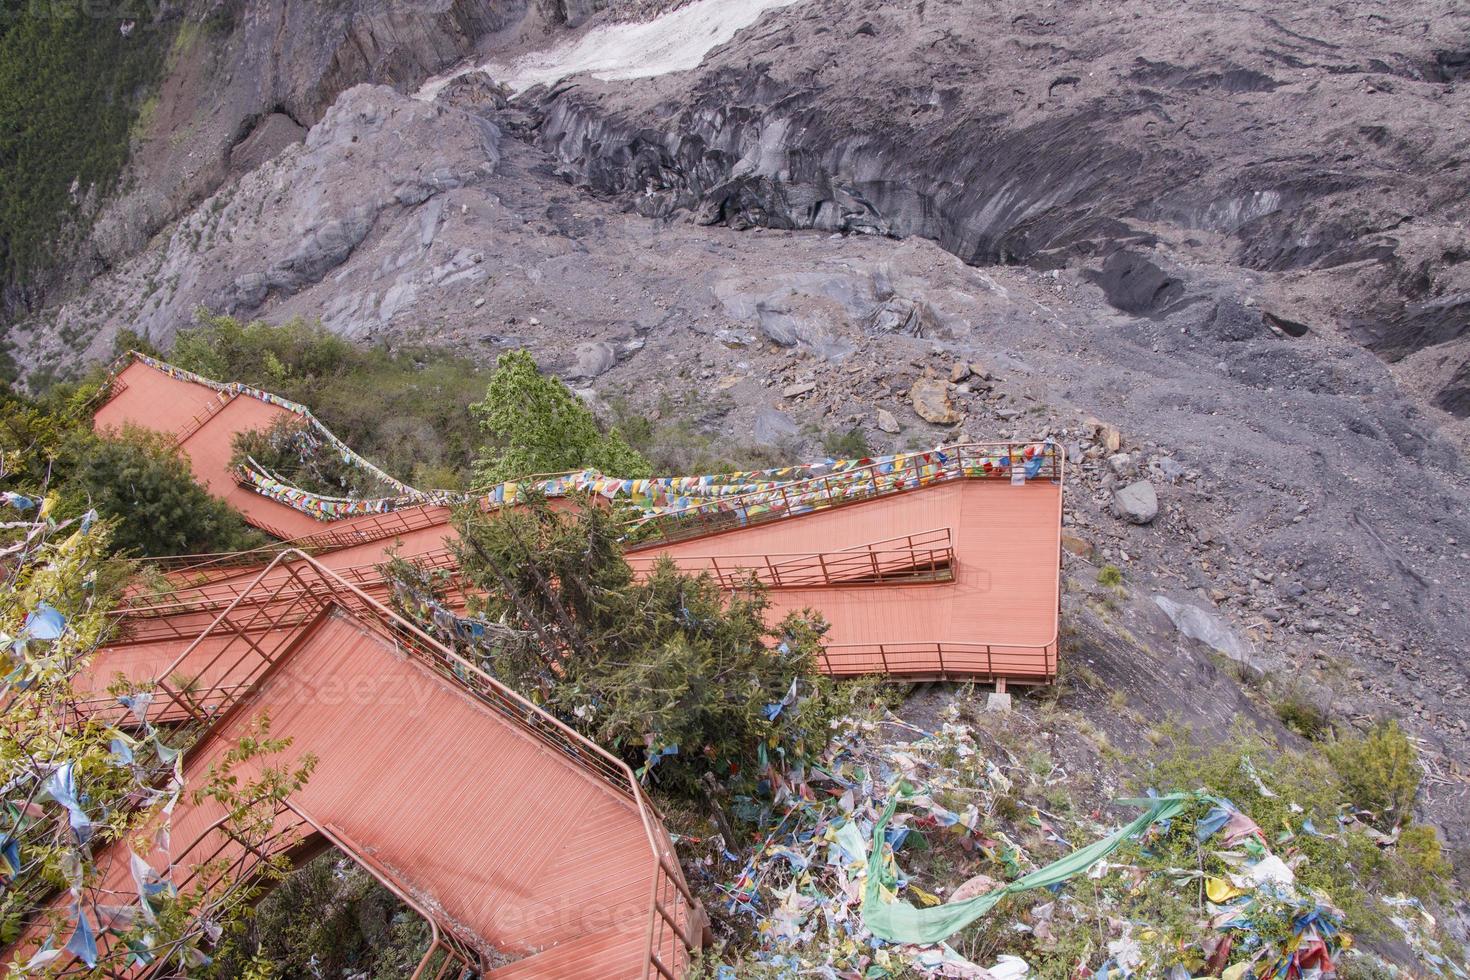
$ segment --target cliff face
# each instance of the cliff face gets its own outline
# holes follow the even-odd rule
[[[521,31],[538,36],[548,22],[567,17],[558,2],[533,5],[527,0],[354,0],[340,3],[305,3],[294,0],[212,0],[185,5],[163,83],[145,111],[136,132],[131,161],[115,196],[101,207],[88,237],[56,272],[46,292],[52,303],[136,254],[167,225],[232,180],[303,137],[345,89],[365,81],[409,88],[475,51],[490,38],[516,39]]]
[[[1432,4],[1397,6],[1392,16],[1363,4],[1283,9],[1270,3],[1175,6],[1165,14],[1141,3],[1064,5],[931,3],[900,7],[861,0],[812,0],[774,12],[741,43],[715,52],[699,71],[635,84],[581,78],[542,91],[539,139],[574,179],[598,193],[628,195],[632,207],[652,217],[687,212],[703,223],[927,237],[971,264],[1022,263],[1038,269],[1085,266],[1120,310],[1153,316],[1195,301],[1184,268],[1205,266],[1262,280],[1274,312],[1299,323],[1338,324],[1350,337],[1393,362],[1461,338],[1470,326],[1470,254],[1467,156],[1462,122],[1470,113],[1463,63],[1470,16]],[[1470,412],[1463,377],[1419,365],[1405,374],[1431,401],[1458,414]]]

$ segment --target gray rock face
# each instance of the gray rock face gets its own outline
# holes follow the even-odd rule
[[[778,410],[768,409],[756,414],[752,434],[754,442],[758,445],[770,447],[779,446],[798,435],[801,427],[788,415]]]
[[[62,272],[86,278],[119,266],[142,250],[163,227],[215,193],[227,180],[272,159],[322,119],[341,93],[362,82],[409,87],[474,52],[483,38],[494,33],[513,43],[516,30],[539,34],[550,12],[527,0],[348,0],[324,4],[274,0],[253,0],[249,3],[168,5],[197,18],[200,10],[228,10],[224,25],[200,32],[170,55],[171,75],[150,115],[154,128],[135,140],[133,152],[119,195],[104,206],[87,241]],[[593,0],[566,0],[572,7],[587,7]],[[18,312],[3,308],[0,318]]]
[[[1217,616],[1196,606],[1177,602],[1162,595],[1156,595],[1153,600],[1183,635],[1202,642],[1240,664],[1259,668],[1252,645],[1242,639]]]
[[[362,85],[346,92],[306,137],[194,209],[148,251],[100,281],[115,303],[109,322],[91,327],[97,352],[105,351],[114,328],[126,325],[158,343],[166,344],[199,307],[249,317],[271,300],[292,297],[337,271],[381,224],[394,226],[404,238],[399,254],[381,269],[374,289],[336,298],[329,308],[316,312],[330,328],[357,337],[391,321],[424,287],[485,274],[465,251],[440,264],[427,261],[445,217],[435,197],[483,181],[494,174],[500,155],[501,132],[490,122],[453,108],[422,103],[380,86]],[[56,311],[57,326],[63,334],[89,319],[90,309],[70,303]]]
[[[1121,518],[1134,524],[1145,525],[1153,521],[1158,514],[1158,501],[1156,491],[1151,483],[1145,480],[1132,483],[1114,490],[1112,500],[1115,513]]]
[[[570,370],[565,373],[566,377],[576,379],[591,379],[601,376],[614,367],[617,362],[617,354],[612,345],[606,342],[595,342],[580,344],[576,350],[576,362]]]
[[[1436,52],[1461,52],[1467,24],[1420,0],[1403,10],[1409,33],[1331,8],[1298,9],[1289,23],[1267,8],[1178,4],[1162,24],[1137,5],[1076,4],[1044,13],[970,2],[909,7],[866,0],[823,0],[770,11],[743,42],[712,53],[699,71],[641,86],[581,80],[541,92],[539,139],[579,180],[600,193],[626,195],[630,207],[655,218],[686,211],[705,224],[932,238],[968,263],[1024,262],[1045,270],[1080,262],[1115,309],[1160,319],[1198,304],[1193,281],[1201,262],[1293,277],[1291,305],[1348,319],[1362,343],[1390,358],[1452,343],[1466,334],[1470,274],[1463,194],[1428,191],[1459,166],[1460,148],[1452,135],[1470,112],[1470,89],[1459,79],[1443,84]],[[1201,325],[1204,331],[1237,342],[1269,331],[1258,311],[1227,302]],[[1446,410],[1470,416],[1470,383],[1441,371],[1421,373]],[[876,313],[873,331],[925,334],[922,312],[897,301]],[[1340,167],[1343,125],[1355,126],[1353,173]],[[867,23],[864,32],[843,37],[833,23]],[[1453,368],[1470,362],[1470,349],[1449,348]]]

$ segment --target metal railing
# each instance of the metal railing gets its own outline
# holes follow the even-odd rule
[[[681,572],[709,573],[720,587],[731,591],[754,582],[765,587],[777,589],[843,585],[892,584],[902,582],[937,582],[953,578],[955,559],[951,529],[939,528],[830,552],[790,553],[711,556],[672,555],[668,557]],[[635,574],[650,574],[665,554],[633,553],[626,557]]]
[[[231,403],[237,397],[237,393],[218,392],[206,407],[172,435],[174,445],[181,445],[207,423],[211,419]]]
[[[1024,683],[1029,680],[1045,683],[1056,675],[1058,643],[1053,639],[1045,643],[967,643],[963,642],[865,643],[826,644],[820,651],[817,662],[824,673],[836,677],[876,675],[917,680],[990,679],[1003,678]]]
[[[174,724],[170,739],[176,749],[197,745],[256,690],[269,672],[299,644],[302,636],[336,607],[426,668],[467,691],[505,720],[622,795],[635,806],[649,844],[652,859],[645,976],[680,977],[689,963],[691,951],[701,945],[708,931],[703,911],[688,886],[657,811],[628,765],[519,695],[335,572],[300,551],[285,552],[260,572],[154,681],[155,696],[144,712],[149,724]],[[113,724],[129,726],[131,717],[121,709],[111,710]],[[262,637],[285,630],[297,631],[273,644]],[[98,698],[92,709],[105,716],[110,709]],[[190,686],[174,680],[181,677],[194,679]]]

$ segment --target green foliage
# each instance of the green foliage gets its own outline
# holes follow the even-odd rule
[[[620,477],[638,477],[651,475],[651,465],[614,430],[603,432],[590,410],[556,378],[541,376],[529,353],[523,350],[500,355],[482,401],[470,406],[489,443],[481,449],[474,470],[476,481],[486,485],[539,473],[554,473],[589,468]]]
[[[115,925],[114,941],[104,942],[95,969],[67,963],[68,976],[98,978],[128,971],[133,954],[158,957],[158,972],[177,976],[177,968],[203,958],[199,950],[216,924],[227,926],[256,897],[258,885],[240,880],[238,859],[253,867],[255,882],[285,871],[283,853],[252,860],[275,832],[278,804],[310,775],[311,759],[287,769],[265,761],[289,743],[269,736],[268,721],[231,747],[197,786],[184,787],[181,768],[155,738],[113,727],[98,712],[81,707],[102,692],[79,683],[112,627],[107,612],[118,592],[107,564],[113,523],[56,522],[54,494],[39,508],[27,508],[0,533],[8,554],[8,573],[0,589],[0,632],[10,638],[0,654],[5,709],[0,732],[0,837],[18,843],[19,871],[0,893],[0,936],[12,940],[28,922],[71,935],[70,888],[95,920],[104,871],[93,860],[113,841],[139,848],[134,835],[169,819],[169,802],[189,790],[196,799],[208,797],[224,815],[222,849],[201,864],[180,867],[181,892],[156,896],[151,905],[155,920]],[[72,805],[44,787],[68,772]],[[55,611],[54,629],[36,629],[30,623],[48,608]],[[129,746],[132,764],[120,765],[114,746]],[[171,741],[177,733],[153,733]]]
[[[850,459],[867,457],[871,451],[865,435],[859,427],[852,427],[844,432],[829,430],[823,435],[823,447],[828,456],[840,459]]]
[[[244,382],[308,405],[316,417],[347,444],[391,474],[419,487],[454,489],[465,486],[479,433],[468,407],[484,391],[484,375],[474,362],[439,349],[415,346],[360,348],[316,324],[295,319],[279,326],[258,321],[247,324],[201,311],[197,327],[180,334],[167,358],[172,364],[216,380]]]
[[[362,468],[345,462],[337,452],[321,452],[309,426],[293,416],[281,416],[270,428],[237,433],[233,441],[232,465],[238,466],[249,459],[279,478],[309,492],[341,497],[370,497],[393,496],[396,491]]]
[[[290,875],[263,899],[253,915],[227,941],[212,972],[215,977],[240,977],[254,966],[257,974],[272,977],[340,977],[409,978],[428,944],[430,932],[427,922],[402,904],[364,870],[335,850],[326,852]]]
[[[626,397],[613,396],[609,400],[614,427],[635,450],[648,460],[653,471],[658,473],[701,474],[760,468],[772,462],[758,451],[746,449],[732,453],[718,436],[729,436],[718,429],[718,421],[732,406],[718,397],[713,398],[691,390],[677,397],[664,391],[653,406],[635,407]]]
[[[1276,702],[1274,706],[1278,719],[1289,729],[1299,735],[1310,740],[1319,740],[1331,732],[1331,725],[1325,714],[1317,706],[1306,700],[1294,695],[1289,695]]]
[[[1303,752],[1279,749],[1244,727],[1235,730],[1228,743],[1200,748],[1179,726],[1167,725],[1160,730],[1161,749],[1143,763],[1134,789],[1166,792],[1199,788],[1231,800],[1249,812],[1269,839],[1290,839],[1290,853],[1300,853],[1306,859],[1296,868],[1299,883],[1323,891],[1345,910],[1350,928],[1370,938],[1391,936],[1393,929],[1377,896],[1407,893],[1427,902],[1441,897],[1453,873],[1431,829],[1414,828],[1394,846],[1386,846],[1352,825],[1337,830],[1337,819],[1346,807],[1364,807],[1358,798],[1370,790],[1358,776],[1342,771],[1348,760],[1372,759],[1361,764],[1404,792],[1417,783],[1418,771],[1409,742],[1391,723],[1365,738],[1345,740]],[[1304,821],[1310,819],[1318,828],[1336,830],[1330,838],[1303,832]],[[1405,807],[1413,794],[1399,799]]]
[[[1365,736],[1344,738],[1327,746],[1326,753],[1344,784],[1350,801],[1359,808],[1372,812],[1384,828],[1395,826],[1409,813],[1423,777],[1415,749],[1395,721],[1390,720],[1377,726]]]
[[[169,41],[167,29],[142,20],[126,38],[120,31],[121,19],[106,8],[70,3],[32,3],[27,0],[5,0],[0,9],[0,188],[0,281],[11,285],[58,258],[58,237],[74,218],[86,218],[83,204],[90,193],[109,194],[128,158],[131,127],[143,95],[159,76]]]
[[[1097,578],[1098,584],[1105,587],[1115,589],[1121,587],[1123,580],[1121,569],[1111,564],[1105,564],[1098,571]]]
[[[198,554],[251,549],[265,540],[246,526],[238,514],[195,481],[188,464],[166,438],[143,430],[128,430],[116,438],[102,439],[82,430],[71,433],[58,456],[65,475],[63,496],[67,511],[78,513],[94,506],[103,516],[118,518],[113,544],[122,552],[147,556]]]
[[[559,716],[576,720],[584,732],[638,766],[665,748],[677,746],[678,753],[660,756],[649,777],[668,790],[692,794],[705,775],[745,785],[825,745],[827,716],[805,704],[788,706],[773,718],[768,708],[783,701],[795,685],[799,697],[813,694],[813,661],[822,625],[792,615],[774,631],[765,626],[766,597],[757,587],[727,597],[708,576],[687,576],[664,561],[642,580],[636,579],[622,554],[615,518],[591,503],[566,512],[537,499],[524,507],[503,509],[490,515],[468,508],[457,515],[459,561],[471,585],[485,593],[484,615],[540,637],[544,662],[533,676],[504,676],[523,691],[537,695]]]

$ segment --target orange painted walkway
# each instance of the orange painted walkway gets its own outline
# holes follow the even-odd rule
[[[274,731],[321,758],[319,769],[292,805],[295,818],[366,864],[453,939],[480,952],[480,967],[496,977],[679,977],[704,933],[703,913],[689,897],[667,834],[626,765],[572,733],[381,606],[389,590],[379,566],[388,550],[452,569],[448,509],[431,505],[325,523],[238,485],[229,465],[234,434],[270,425],[288,410],[248,396],[225,396],[135,361],[120,373],[116,394],[95,415],[99,430],[138,424],[176,437],[199,480],[258,525],[310,552],[203,559],[170,573],[177,590],[163,599],[135,598],[117,613],[118,637],[96,660],[92,682],[98,690],[119,673],[156,689],[153,722],[207,730],[186,758],[198,775],[259,711],[270,711]],[[1060,459],[1049,460],[1048,477],[1016,483],[981,462],[996,447],[954,447],[930,469],[873,471],[862,486],[819,478],[791,485],[792,502],[736,514],[710,507],[658,517],[648,527],[657,540],[630,548],[628,560],[642,574],[663,554],[685,570],[709,572],[730,589],[752,576],[768,587],[774,617],[802,608],[819,611],[830,624],[820,665],[829,675],[1044,683],[1056,676],[1062,492]],[[200,840],[217,815],[180,805],[173,840]]]
[[[270,716],[272,736],[293,739],[279,766],[312,752],[318,767],[290,805],[396,887],[444,931],[481,955],[478,967],[493,977],[586,978],[680,976],[705,928],[702,911],[690,896],[663,824],[626,765],[565,727],[305,556],[297,554],[285,579],[274,574],[240,596],[164,671],[148,716],[171,740],[200,732],[187,750],[186,786],[200,786],[208,770],[262,714]],[[188,868],[212,854],[222,835],[208,833],[221,814],[214,803],[194,804],[185,793],[174,812],[171,835],[179,850],[149,855],[151,866]],[[125,847],[114,846],[98,856],[105,887],[125,895],[133,892]],[[261,635],[252,626],[262,608],[291,623]],[[167,678],[192,678],[187,690]],[[117,724],[130,720],[116,707]]]

